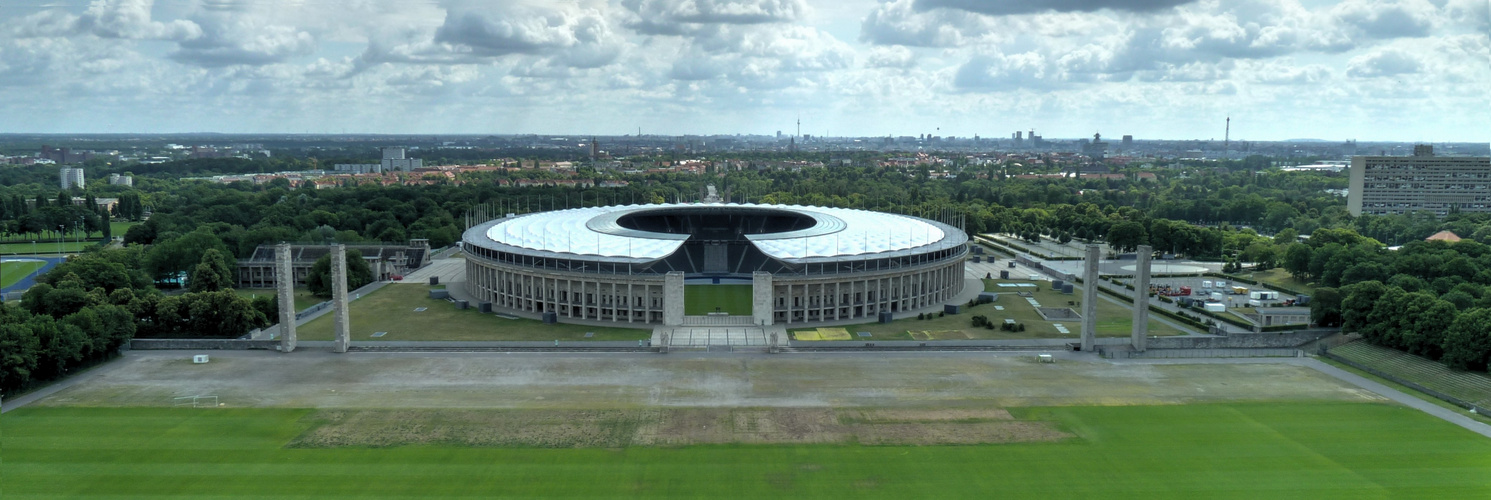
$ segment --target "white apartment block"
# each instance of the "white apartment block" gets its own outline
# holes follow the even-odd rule
[[[1491,157],[1434,157],[1430,146],[1417,146],[1413,156],[1356,156],[1352,158],[1349,177],[1348,210],[1353,215],[1372,214],[1376,215],[1399,214],[1427,211],[1443,216],[1454,210],[1465,212],[1491,212]]]
[[[65,190],[75,187],[80,188],[85,188],[84,172],[83,168],[77,167],[62,167],[60,170],[60,187]]]

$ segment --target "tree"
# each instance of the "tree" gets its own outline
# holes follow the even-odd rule
[[[252,306],[250,299],[239,296],[231,290],[185,294],[188,323],[188,327],[191,333],[212,337],[235,338],[247,334],[251,329],[268,325],[266,317]]]
[[[1320,326],[1325,327],[1339,326],[1342,322],[1342,296],[1338,289],[1325,287],[1316,289],[1315,294],[1310,298],[1311,320]]]
[[[215,291],[232,288],[234,283],[234,266],[230,265],[227,258],[222,251],[211,247],[203,253],[201,261],[194,268],[189,279],[190,290],[194,292]]]
[[[184,275],[202,260],[204,253],[211,249],[226,253],[227,247],[217,236],[206,230],[197,230],[153,245],[147,255],[147,265],[157,281],[171,280]]]
[[[111,293],[116,290],[130,288],[146,288],[149,284],[149,278],[139,271],[133,270],[122,263],[110,261],[105,256],[105,251],[73,256],[38,278],[38,282],[58,287],[60,282],[69,277],[78,280],[82,288],[90,290],[101,287],[107,292]]]
[[[330,298],[332,294],[331,271],[331,256],[329,253],[316,260],[308,272],[306,279],[307,288],[315,297]],[[347,250],[346,254],[348,290],[353,290],[371,283],[373,279],[371,270],[359,251],[355,250]]]
[[[21,308],[8,304],[0,304],[0,392],[6,392],[23,387],[32,380],[37,365],[41,347],[39,340],[31,329],[28,323],[32,315]]]
[[[1137,247],[1147,242],[1146,230],[1142,224],[1132,221],[1125,221],[1113,225],[1110,229],[1107,238],[1108,245],[1116,251],[1123,252],[1134,251]]]
[[[1309,273],[1309,266],[1312,256],[1311,248],[1301,243],[1291,243],[1284,255],[1284,269],[1297,279],[1307,279],[1311,278],[1311,273]]]
[[[1443,346],[1444,354],[1440,360],[1453,369],[1486,371],[1491,357],[1491,309],[1477,308],[1461,314],[1451,325],[1445,335]]]
[[[1377,280],[1350,285],[1341,289],[1341,293],[1343,297],[1341,305],[1342,325],[1343,330],[1347,332],[1353,332],[1369,326],[1368,320],[1378,299],[1382,297],[1387,291],[1387,287]]]

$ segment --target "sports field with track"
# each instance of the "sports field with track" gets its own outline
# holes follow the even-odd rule
[[[8,287],[20,281],[45,266],[47,262],[38,260],[20,260],[18,261],[6,261],[0,264],[0,287]]]
[[[1070,436],[1054,441],[948,446],[874,446],[858,444],[744,444],[602,448],[490,447],[438,442],[414,445],[318,447],[294,444],[320,424],[313,409],[249,409],[46,407],[25,408],[3,415],[3,488],[6,499],[59,498],[325,498],[354,496],[370,498],[577,498],[1050,498],[1491,498],[1491,441],[1412,409],[1381,403],[1258,403],[1014,408],[1014,419],[1048,423]],[[414,410],[402,415],[402,426],[440,427]]]

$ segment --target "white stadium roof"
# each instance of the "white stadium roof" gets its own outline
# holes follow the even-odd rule
[[[787,211],[812,217],[818,221],[814,227],[800,231],[747,235],[748,239],[762,252],[776,259],[791,260],[873,254],[908,250],[941,242],[947,234],[940,227],[919,218],[861,210],[790,205],[724,204],[661,204],[594,207],[544,212],[508,218],[487,229],[486,236],[495,242],[518,248],[563,254],[638,259],[662,259],[679,249],[689,235],[620,230],[601,231],[597,228],[625,213],[683,208],[727,209],[734,207]]]

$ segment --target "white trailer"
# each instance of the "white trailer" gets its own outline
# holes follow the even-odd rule
[[[1204,307],[1206,311],[1218,313],[1227,311],[1225,304],[1218,302],[1207,302]]]

